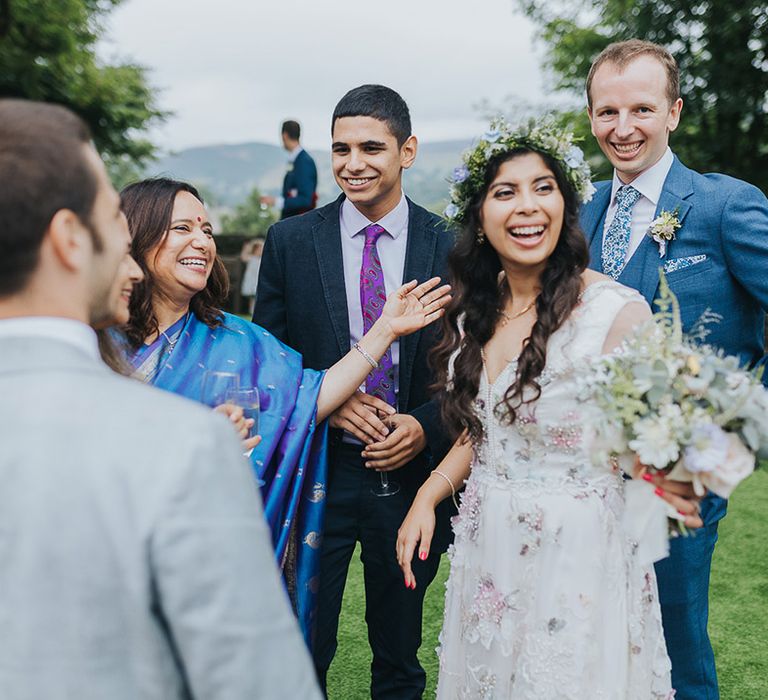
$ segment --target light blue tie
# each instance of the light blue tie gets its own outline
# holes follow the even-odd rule
[[[631,232],[631,209],[641,196],[640,192],[631,186],[625,185],[618,190],[616,195],[617,207],[614,217],[603,238],[602,251],[602,262],[603,272],[615,279],[619,277],[625,265]]]

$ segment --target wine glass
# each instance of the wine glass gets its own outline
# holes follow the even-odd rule
[[[226,403],[234,403],[228,396],[234,391],[239,390],[239,377],[236,373],[221,371],[206,370],[203,374],[201,386],[201,401],[206,405],[213,408]]]
[[[384,471],[379,471],[380,479],[380,483],[371,489],[372,494],[379,497],[386,497],[394,495],[400,491],[400,486],[398,482],[389,480],[388,472]],[[393,429],[391,425],[386,423],[388,430],[391,433]],[[381,416],[377,410],[377,414],[381,419]]]

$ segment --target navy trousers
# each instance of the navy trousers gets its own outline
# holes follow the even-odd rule
[[[371,699],[376,700],[414,700],[422,698],[427,677],[416,656],[421,643],[422,611],[425,590],[437,573],[440,556],[435,552],[425,561],[415,560],[413,565],[418,587],[414,590],[405,589],[402,573],[397,563],[395,547],[398,529],[414,497],[414,491],[401,482],[401,491],[393,496],[377,497],[371,491],[381,480],[377,471],[366,469],[360,456],[361,447],[343,444],[332,449],[327,494],[326,517],[322,544],[316,632],[313,656],[319,682],[325,692],[326,676],[336,651],[339,615],[349,564],[357,542],[360,542],[365,584],[365,616],[373,659],[371,669]],[[391,481],[400,481],[397,470],[389,473]]]
[[[709,584],[712,557],[717,537],[718,522],[725,515],[726,501],[713,496],[709,496],[702,501],[702,517],[706,525],[691,536],[674,538],[670,544],[670,556],[655,565],[657,576],[664,631],[668,653],[672,663],[672,684],[676,691],[675,700],[720,700],[713,650],[707,633]]]

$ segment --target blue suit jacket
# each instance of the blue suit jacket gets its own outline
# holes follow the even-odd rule
[[[764,335],[764,315],[768,307],[768,200],[759,189],[742,181],[720,174],[700,174],[686,167],[675,157],[663,188],[655,216],[662,211],[676,212],[682,225],[663,257],[659,257],[659,246],[647,235],[622,272],[618,281],[639,290],[650,304],[658,296],[659,268],[673,269],[682,262],[683,266],[666,274],[671,289],[679,299],[684,329],[689,329],[707,308],[723,316],[719,323],[710,324],[707,342],[741,358],[743,362],[753,365],[765,364]],[[591,202],[582,208],[581,224],[590,247],[591,267],[602,272],[601,251],[604,224],[611,193],[611,181],[596,183],[597,190]],[[767,371],[763,381],[768,382]]]
[[[276,223],[269,229],[263,253],[253,320],[303,355],[305,368],[327,369],[350,351],[350,335],[343,266],[340,221],[342,195],[334,202],[311,212]],[[440,424],[438,402],[429,398],[433,375],[427,363],[428,352],[435,343],[439,329],[439,323],[400,339],[398,412],[411,414],[422,424],[427,442],[427,450],[397,472],[397,480],[413,493],[442,458],[449,447],[449,441]],[[408,236],[403,280],[425,280],[435,276],[447,279],[447,257],[455,239],[440,218],[408,200],[409,212]],[[339,431],[333,431],[332,445],[340,441]],[[448,536],[447,520],[441,534]],[[442,506],[448,509],[449,498]]]
[[[314,161],[307,151],[301,150],[286,173],[283,184],[282,193],[284,203],[281,218],[285,218],[306,212],[314,208],[315,204],[315,194],[317,186],[317,169]]]

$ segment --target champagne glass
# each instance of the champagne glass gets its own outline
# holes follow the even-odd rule
[[[236,373],[221,371],[206,370],[203,374],[201,386],[201,401],[206,405],[213,408],[226,403],[234,403],[229,397],[230,393],[239,389],[239,377]]]
[[[258,388],[247,386],[243,387],[237,386],[228,388],[224,396],[227,403],[238,406],[243,410],[244,419],[253,419],[254,422],[249,432],[248,439],[258,434],[259,424],[260,405]],[[255,474],[258,487],[265,486],[265,481],[261,478],[258,473]],[[250,459],[254,448],[251,448],[243,455]]]
[[[388,473],[387,471],[379,471],[380,483],[371,489],[371,493],[379,497],[386,497],[394,495],[400,491],[400,486],[398,482],[389,480]],[[389,432],[391,433],[393,429],[389,424],[386,424]],[[377,415],[380,417],[377,410]]]
[[[254,387],[239,387],[228,389],[226,396],[226,402],[241,407],[245,418],[250,419],[254,421],[249,433],[249,438],[258,435],[260,406],[258,388]]]

